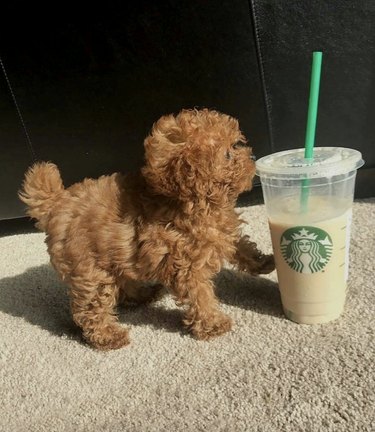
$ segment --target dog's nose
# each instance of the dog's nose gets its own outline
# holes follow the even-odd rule
[[[250,157],[253,161],[256,161],[256,157],[253,153]]]

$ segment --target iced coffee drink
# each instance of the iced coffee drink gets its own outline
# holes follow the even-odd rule
[[[282,303],[285,314],[289,319],[301,323],[311,324],[328,322],[339,317],[343,310],[345,303],[348,276],[351,215],[356,169],[363,164],[360,153],[354,150],[339,148],[317,148],[314,166],[303,161],[303,154],[298,150],[282,152],[260,159],[257,163],[257,169],[261,179],[268,216]],[[303,204],[301,199],[303,187],[308,187],[307,201]]]

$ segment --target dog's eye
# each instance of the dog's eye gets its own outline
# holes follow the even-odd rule
[[[236,142],[232,147],[235,149],[238,149],[243,147],[247,147],[248,145],[247,143],[242,141],[240,141]]]
[[[226,153],[226,159],[230,160],[231,158],[232,160],[232,155],[230,151],[228,150]]]

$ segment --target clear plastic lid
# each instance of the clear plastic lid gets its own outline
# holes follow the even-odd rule
[[[314,149],[314,160],[309,160],[304,158],[304,148],[295,149],[279,152],[263,157],[256,162],[256,172],[258,176],[265,177],[271,177],[287,179],[299,179],[329,177],[347,173],[359,168],[364,164],[361,153],[354,149],[338,147],[318,147]]]

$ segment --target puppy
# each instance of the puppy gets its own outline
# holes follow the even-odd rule
[[[86,179],[68,188],[64,188],[58,169],[53,163],[37,163],[27,171],[19,197],[28,207],[28,215],[37,220],[36,226],[47,233],[46,241],[52,264],[60,276],[69,286],[71,311],[74,322],[82,329],[85,340],[94,347],[101,350],[117,349],[129,343],[128,330],[119,324],[115,311],[116,305],[122,302],[142,303],[155,299],[164,287],[170,291],[178,304],[185,308],[184,323],[196,338],[205,340],[229,331],[232,325],[231,319],[219,310],[214,291],[213,278],[226,262],[253,275],[271,272],[274,268],[273,256],[262,254],[247,236],[241,237],[241,221],[235,211],[236,199],[241,192],[250,189],[255,172],[251,149],[247,144],[236,119],[213,110],[183,110],[177,115],[165,115],[155,123],[150,134],[145,140],[145,164],[139,173],[127,175],[117,173],[94,180]]]

